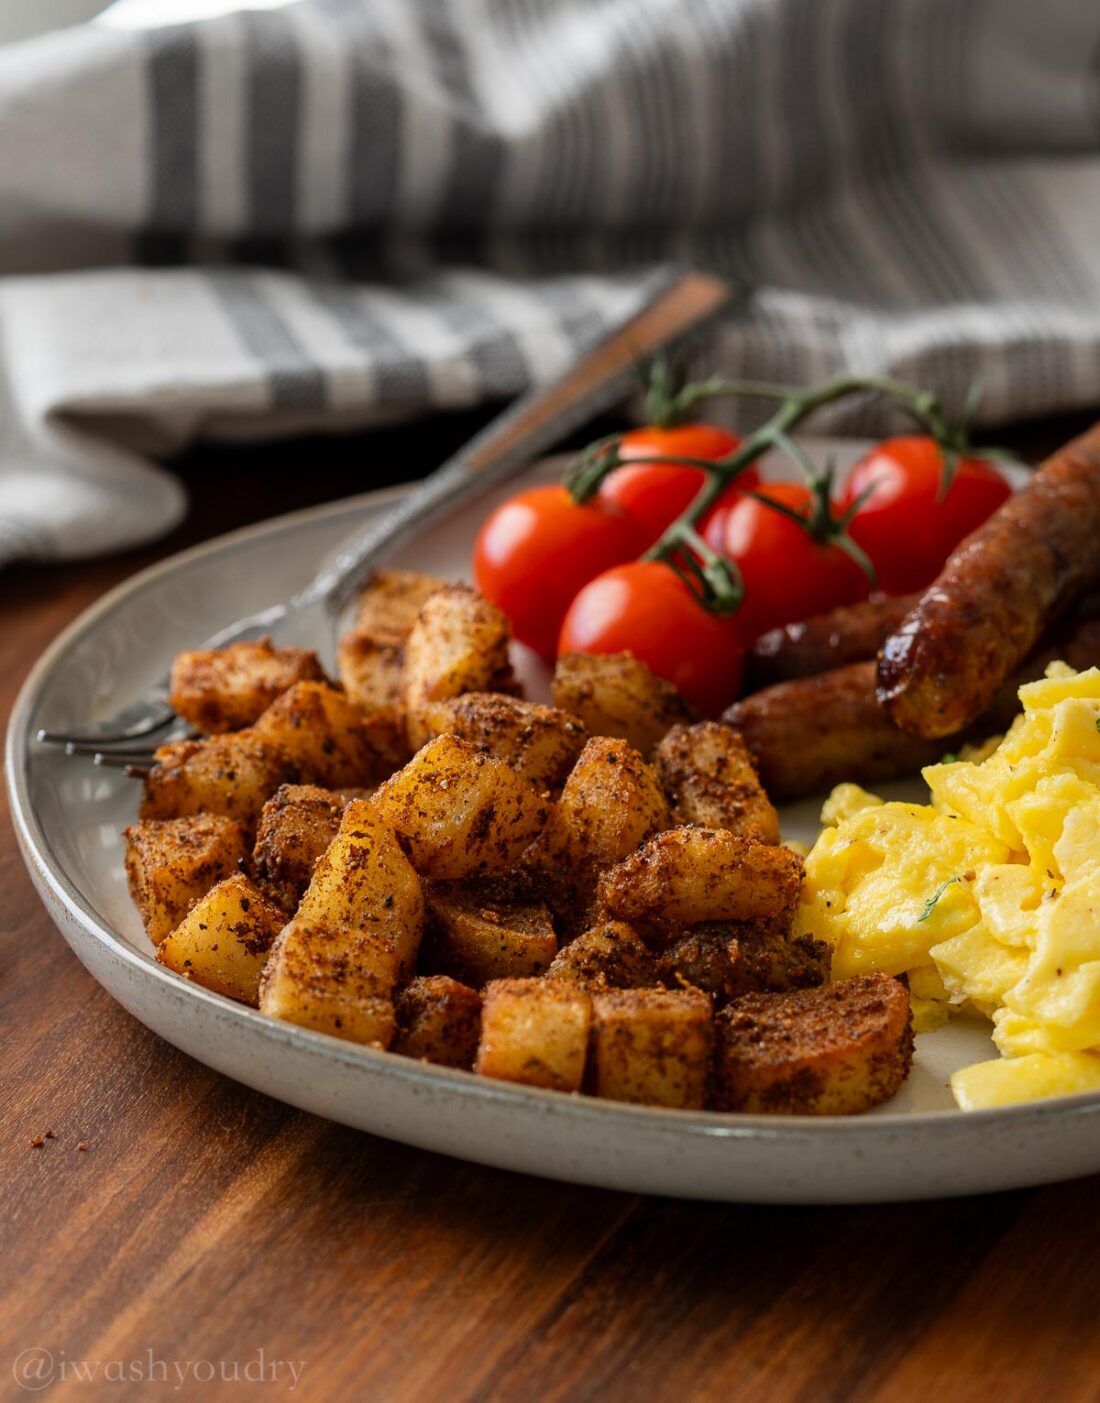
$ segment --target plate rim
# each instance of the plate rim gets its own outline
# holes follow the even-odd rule
[[[82,634],[152,583],[210,555],[350,511],[378,509],[400,498],[417,485],[414,480],[267,518],[178,551],[124,579],[81,612],[53,639],[31,668],[16,696],[6,731],[4,759],[11,818],[25,864],[32,867],[73,921],[136,975],[197,1001],[272,1042],[298,1045],[341,1062],[344,1066],[371,1069],[415,1086],[433,1087],[506,1105],[566,1112],[604,1124],[678,1131],[693,1139],[746,1138],[801,1143],[869,1136],[885,1140],[900,1133],[982,1123],[1010,1127],[1034,1121],[1058,1122],[1100,1112],[1100,1093],[1091,1091],[969,1111],[953,1108],[920,1112],[798,1118],[711,1111],[689,1111],[622,1103],[480,1078],[468,1072],[425,1063],[269,1018],[253,1009],[183,979],[147,956],[107,924],[78,891],[55,856],[29,796],[29,762],[34,741],[29,719],[56,663]]]

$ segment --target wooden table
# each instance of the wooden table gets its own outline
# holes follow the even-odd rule
[[[0,1398],[23,1397],[11,1361],[29,1386],[53,1376],[50,1397],[278,1396],[325,1400],[698,1399],[1083,1400],[1100,1400],[1100,1178],[980,1199],[858,1209],[783,1209],[665,1201],[560,1185],[469,1165],[399,1146],[302,1114],[215,1074],[157,1039],[112,1001],[72,957],[33,893],[7,824],[0,825],[3,1137],[0,1141]],[[468,417],[360,440],[312,441],[273,451],[203,452],[184,465],[195,499],[189,523],[155,548],[94,564],[11,570],[0,576],[0,714],[6,716],[23,675],[56,632],[109,586],[170,551],[256,518],[423,473],[475,425]],[[1066,421],[1013,435],[1016,445],[1046,449],[1080,426]]]

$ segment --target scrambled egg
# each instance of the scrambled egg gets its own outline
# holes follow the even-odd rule
[[[1020,688],[1023,712],[999,744],[923,770],[931,793],[931,804],[886,803],[853,785],[839,785],[823,809],[824,829],[806,860],[807,878],[794,930],[832,943],[834,979],[875,970],[908,977],[916,1032],[931,1031],[956,1013],[988,1017],[1002,1059],[966,1067],[951,1079],[958,1105],[969,1109],[1100,1088],[1100,668],[1077,674],[1063,664],[1053,664],[1044,679]]]

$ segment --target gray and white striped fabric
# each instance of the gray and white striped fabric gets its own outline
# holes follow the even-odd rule
[[[181,485],[154,463],[199,437],[253,437],[368,424],[510,396],[558,371],[609,324],[629,312],[668,262],[690,263],[727,274],[740,293],[708,356],[728,373],[803,383],[842,369],[894,373],[937,388],[957,407],[973,377],[985,377],[985,422],[1100,402],[1100,6],[1089,0],[464,0],[301,0],[296,4],[141,31],[105,21],[0,51],[0,560],[86,556],[163,533],[185,510]],[[831,425],[861,431],[880,427],[869,403]]]

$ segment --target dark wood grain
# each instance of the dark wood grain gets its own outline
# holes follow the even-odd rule
[[[71,1373],[48,1397],[268,1397],[288,1392],[288,1367],[270,1380],[273,1361],[302,1367],[293,1397],[324,1400],[897,1400],[1097,1400],[1100,1396],[1100,1179],[980,1199],[860,1209],[784,1209],[640,1199],[486,1170],[402,1147],[301,1114],[206,1070],[145,1031],[88,977],[52,927],[28,883],[7,822],[0,826],[0,1086],[3,1098],[0,1173],[0,1397],[24,1397],[10,1370],[20,1351],[45,1348]],[[192,517],[167,543],[111,561],[54,568],[19,567],[0,577],[0,711],[6,716],[21,678],[55,633],[108,586],[171,549],[268,514],[425,472],[474,426],[466,419],[368,439],[306,442],[275,451],[205,452],[183,465],[196,498]],[[257,1367],[263,1350],[264,1383],[178,1382],[174,1366]],[[166,1381],[111,1383],[107,1366],[149,1369],[150,1353],[169,1372]],[[1073,426],[1033,427],[1030,442],[1046,449]],[[78,1382],[72,1369],[99,1367],[96,1382]]]

